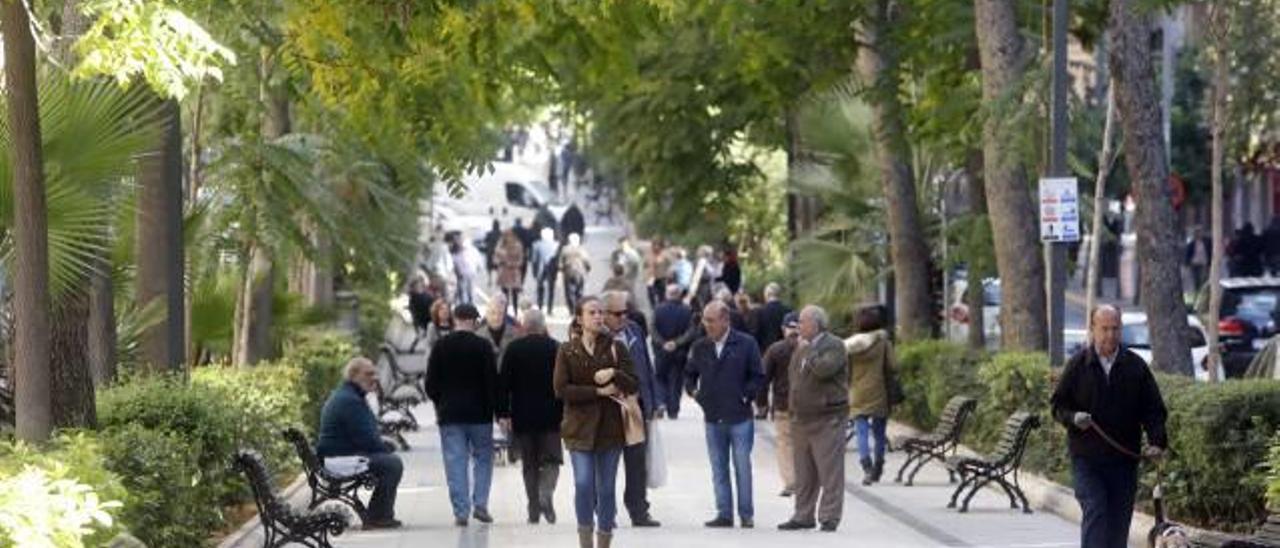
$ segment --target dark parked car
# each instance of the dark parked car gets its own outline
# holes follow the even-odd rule
[[[1223,294],[1218,324],[1225,374],[1230,378],[1239,378],[1247,368],[1251,360],[1268,339],[1277,333],[1277,325],[1280,321],[1280,277],[1242,277],[1221,280]],[[1200,291],[1196,304],[1196,312],[1203,318],[1208,311],[1209,292],[1207,286]]]

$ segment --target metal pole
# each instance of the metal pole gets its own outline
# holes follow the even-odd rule
[[[1066,65],[1067,47],[1066,40],[1068,9],[1068,0],[1054,0],[1052,37],[1053,57],[1051,121],[1051,147],[1049,176],[1054,177],[1068,176],[1067,159],[1067,135],[1068,130],[1067,107],[1067,80]],[[1065,294],[1066,276],[1064,243],[1048,243],[1046,247],[1048,306],[1048,332],[1050,364],[1057,367],[1064,363],[1063,334],[1065,311]]]

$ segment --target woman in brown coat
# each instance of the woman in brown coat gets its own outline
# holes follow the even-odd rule
[[[503,232],[494,254],[494,258],[498,271],[498,284],[502,291],[506,294],[514,316],[519,315],[518,297],[523,285],[523,271],[525,263],[524,247],[513,230],[509,229]]]
[[[879,480],[883,468],[886,443],[885,432],[889,408],[889,400],[887,388],[888,372],[892,369],[894,357],[892,344],[882,322],[879,310],[871,305],[858,310],[855,329],[857,333],[844,341],[851,369],[850,394],[850,415],[855,425],[860,462],[864,472],[863,485],[869,485]],[[875,449],[873,457],[870,447],[869,432],[874,435]]]
[[[624,420],[620,403],[613,398],[635,393],[638,385],[627,349],[611,337],[603,322],[603,311],[600,300],[594,297],[586,297],[578,301],[569,341],[558,348],[553,378],[555,393],[565,403],[561,433],[570,454],[575,486],[575,506],[581,547],[591,548],[594,528],[599,548],[609,548],[616,515],[615,485],[618,465],[625,442]]]

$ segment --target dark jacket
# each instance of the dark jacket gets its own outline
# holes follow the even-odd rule
[[[1153,375],[1143,360],[1131,351],[1121,347],[1108,378],[1094,349],[1090,346],[1079,352],[1068,362],[1051,399],[1052,412],[1055,419],[1066,426],[1069,435],[1068,444],[1071,455],[1085,457],[1119,457],[1123,454],[1114,449],[1092,429],[1081,430],[1074,425],[1074,414],[1081,411],[1090,413],[1095,424],[1111,438],[1132,452],[1138,453],[1141,445],[1141,434],[1144,429],[1151,445],[1168,448],[1165,426],[1167,413],[1160,392]]]
[[[773,343],[782,339],[782,325],[786,315],[792,310],[784,304],[777,300],[772,300],[757,308],[752,312],[755,316],[755,337],[762,351],[766,350],[771,347]]]
[[[833,415],[845,417],[849,410],[848,390],[849,366],[844,342],[830,333],[823,333],[813,341],[799,345],[793,355],[788,368],[790,383],[789,403],[792,416],[796,420],[813,419],[824,419]]]
[[[430,311],[433,304],[434,300],[430,293],[424,291],[422,292],[410,292],[408,306],[414,326],[419,329],[425,330],[431,323]]]
[[[496,413],[506,411],[499,408],[497,368],[494,347],[489,341],[470,331],[457,330],[437,341],[430,354],[425,382],[425,392],[435,405],[438,424],[482,424],[492,422]]]
[[[556,398],[553,385],[553,376],[556,356],[559,345],[555,339],[543,334],[531,334],[512,341],[502,360],[499,389],[499,397],[501,401],[499,416],[512,419],[512,429],[516,434],[551,432],[559,431],[563,413],[563,403]]]
[[[763,409],[770,409],[770,397],[772,393],[772,410],[776,412],[787,412],[789,408],[790,379],[788,374],[790,361],[798,343],[798,336],[788,339],[783,339],[776,342],[767,349],[763,357],[763,365],[765,377],[764,384],[773,390],[762,389],[757,398],[757,406]]]
[[[751,402],[758,396],[764,381],[760,352],[752,337],[730,328],[721,357],[717,358],[715,354],[715,342],[708,337],[699,338],[690,349],[689,363],[686,369],[686,388],[703,408],[706,422],[719,423],[737,423],[752,418]]]
[[[388,452],[388,448],[381,440],[378,423],[365,399],[365,392],[353,382],[346,381],[331,393],[322,409],[316,449],[316,453],[320,458],[366,454],[375,454]]]
[[[652,334],[655,346],[660,347],[667,341],[678,341],[690,331],[693,314],[690,307],[679,300],[666,300],[658,305],[654,310]]]
[[[594,374],[601,369],[615,368],[616,372],[613,382],[623,394],[634,394],[638,386],[628,352],[622,344],[602,335],[595,340],[595,354],[589,353],[579,337],[558,347],[553,382],[556,395],[564,402],[564,415],[561,425],[561,434],[567,448],[572,451],[592,451],[600,449],[621,449],[626,445],[620,405],[611,398],[598,395]]]
[[[616,336],[616,340],[623,343],[627,348],[632,363],[635,376],[638,382],[639,398],[645,419],[651,419],[656,408],[662,404],[662,400],[658,395],[666,393],[655,375],[653,366],[650,359],[647,340],[641,327],[633,321],[628,321],[621,333]]]

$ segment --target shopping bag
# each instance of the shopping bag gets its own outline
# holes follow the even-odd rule
[[[635,395],[629,395],[622,397],[616,395],[611,398],[620,405],[623,421],[625,442],[625,446],[632,446],[645,442],[645,423],[638,399]]]
[[[667,465],[665,453],[665,448],[658,421],[652,421],[649,426],[648,442],[646,460],[647,484],[648,488],[661,488],[667,483]]]

